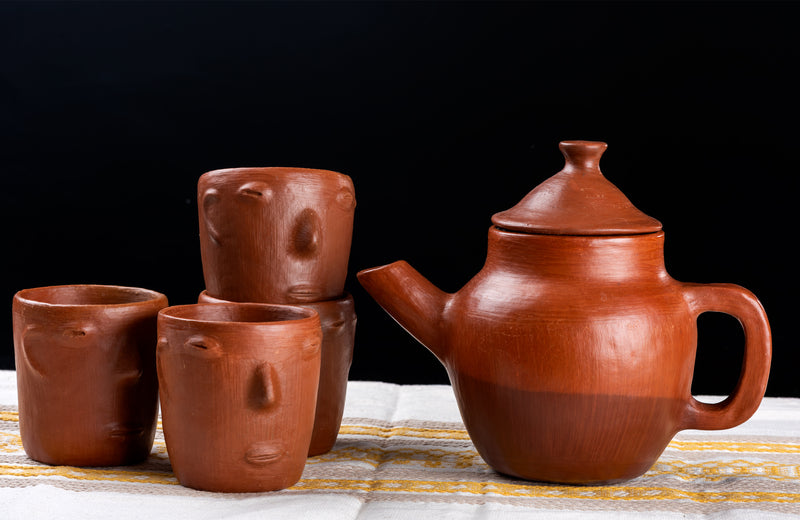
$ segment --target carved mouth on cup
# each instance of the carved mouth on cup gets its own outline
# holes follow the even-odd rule
[[[312,286],[304,284],[298,284],[289,288],[288,293],[289,298],[297,302],[314,302],[322,299],[322,293],[318,290],[314,289]]]
[[[137,383],[142,379],[143,373],[142,369],[125,369],[121,370],[118,370],[117,375],[119,381],[128,384],[133,384]]]
[[[109,426],[109,436],[113,438],[119,438],[124,439],[141,436],[144,434],[145,428],[134,424],[124,424],[116,423]]]
[[[250,464],[258,466],[266,465],[274,462],[280,459],[284,453],[283,447],[279,444],[271,442],[257,442],[252,445],[245,454],[244,459]]]

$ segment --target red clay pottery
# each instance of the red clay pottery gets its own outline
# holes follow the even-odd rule
[[[312,436],[308,455],[313,456],[328,452],[335,444],[341,423],[344,408],[349,370],[352,362],[356,320],[352,295],[347,294],[341,299],[301,304],[302,306],[313,309],[319,314],[322,330],[321,365],[315,417]],[[203,291],[197,300],[201,303],[231,303],[224,300],[213,298]]]
[[[198,189],[201,252],[206,288],[210,296],[238,302],[297,303],[334,299],[343,294],[351,243],[355,198],[353,184],[349,176],[332,171],[296,168],[236,168],[207,172],[199,178]]]
[[[303,471],[311,438],[319,376],[321,333],[319,317],[313,309],[292,306],[236,303],[232,304],[199,304],[170,307],[159,312],[157,359],[164,435],[173,469],[180,483],[190,488],[222,492],[251,492],[283,489],[297,483]]]
[[[667,275],[663,257],[664,234],[660,223],[637,210],[620,191],[601,174],[598,162],[607,145],[601,142],[565,141],[559,145],[567,161],[563,170],[533,190],[517,206],[493,216],[489,235],[488,256],[483,269],[456,294],[443,293],[403,261],[359,272],[359,280],[381,306],[442,361],[447,370],[468,432],[482,458],[497,471],[530,480],[588,484],[619,481],[639,476],[651,467],[676,432],[683,429],[727,429],[752,416],[765,392],[771,357],[771,336],[766,314],[753,293],[733,284],[684,284]],[[743,324],[746,340],[744,364],[734,393],[720,404],[703,404],[690,395],[697,338],[696,317],[708,311],[732,314]]]
[[[168,305],[164,294],[140,288],[100,285],[69,285],[28,289],[18,292],[13,299],[13,328],[19,403],[20,431],[24,449],[30,458],[47,464],[79,466],[115,466],[140,462],[150,454],[156,426],[158,393],[155,356],[157,312]]]

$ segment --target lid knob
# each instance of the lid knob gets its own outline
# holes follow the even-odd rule
[[[621,191],[603,176],[599,167],[599,161],[607,146],[604,142],[575,140],[558,143],[566,162],[563,169],[530,192],[514,207],[494,215],[491,219],[495,225],[508,230],[520,232],[565,235],[609,235],[649,233],[661,230],[661,223],[634,207]]]
[[[566,163],[564,169],[566,171],[578,171],[582,173],[600,173],[599,161],[608,146],[605,142],[577,140],[568,140],[559,143],[559,148],[564,156]]]

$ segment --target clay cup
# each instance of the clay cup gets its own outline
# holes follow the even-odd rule
[[[343,415],[349,371],[352,362],[356,320],[353,297],[346,293],[342,298],[331,300],[302,304],[302,306],[315,310],[319,315],[322,329],[321,363],[319,386],[313,432],[308,455],[313,456],[328,452],[334,445],[337,438]],[[199,303],[232,303],[208,295],[206,290],[199,295]]]
[[[182,485],[201,490],[221,492],[257,492],[283,489],[297,483],[303,471],[311,438],[319,376],[321,333],[319,317],[314,310],[293,306],[258,304],[195,304],[170,307],[159,312],[157,359],[164,435],[173,471]]]
[[[198,182],[198,201],[201,253],[206,289],[211,296],[237,302],[287,303],[301,303],[339,298],[343,294],[351,243],[355,200],[353,184],[349,176],[325,170],[273,167],[269,168],[235,168],[211,171],[202,175]]]
[[[12,311],[19,405],[20,431],[24,449],[30,458],[47,464],[81,466],[112,466],[136,463],[146,459],[152,447],[157,419],[158,397],[156,366],[156,319],[158,311],[167,306],[167,296],[147,289],[102,285],[66,285],[20,290],[13,298]]]

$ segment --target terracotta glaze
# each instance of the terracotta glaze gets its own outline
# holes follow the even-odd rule
[[[564,483],[593,484],[621,481],[639,476],[649,469],[676,433],[684,429],[726,429],[742,423],[755,412],[765,392],[771,360],[771,335],[766,315],[756,296],[738,285],[680,283],[669,276],[664,265],[664,233],[659,222],[636,209],[600,172],[599,161],[606,143],[567,140],[559,145],[567,161],[564,169],[528,194],[518,205],[493,217],[486,262],[482,270],[457,293],[443,293],[403,261],[359,272],[360,283],[393,318],[436,355],[447,369],[465,425],[481,457],[497,471],[525,479]],[[697,342],[697,316],[705,311],[732,314],[743,326],[746,339],[743,367],[735,391],[721,403],[705,405],[690,395]]]
[[[157,312],[168,305],[166,296],[146,289],[104,285],[70,285],[24,289],[14,296],[12,305],[14,342],[19,404],[20,432],[24,449],[30,458],[46,464],[80,466],[113,466],[137,463],[147,458],[151,450],[156,426],[158,398],[155,352]]]
[[[320,367],[321,328],[318,314],[312,309],[283,305],[218,303],[174,306],[163,310],[158,314],[158,342],[157,355],[163,428],[168,453],[175,474],[182,485],[196,489],[221,492],[253,492],[283,489],[297,483],[303,471],[312,435]]]
[[[352,237],[353,216],[356,203],[352,180],[345,174],[324,170],[273,167],[269,168],[235,168],[206,172],[198,180],[198,199],[201,253],[206,289],[211,296],[236,302],[299,303],[336,299],[343,294]]]
[[[356,317],[352,295],[347,294],[339,299],[302,304],[302,306],[315,310],[319,314],[322,331],[321,360],[320,376],[312,438],[310,444],[308,455],[313,456],[328,452],[334,445],[337,438],[343,414],[349,370],[352,362],[356,322]],[[213,298],[203,291],[197,300],[201,303],[232,303],[222,299]]]

